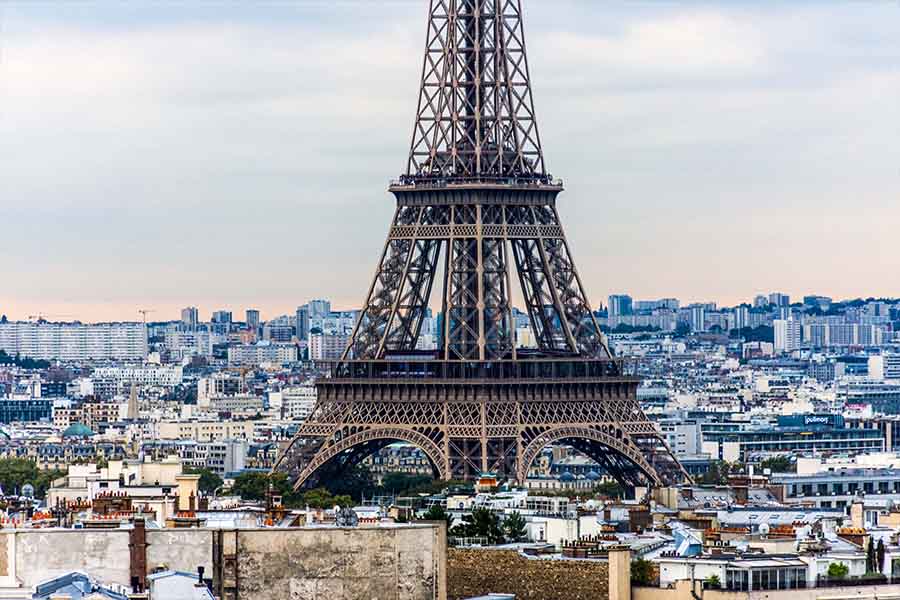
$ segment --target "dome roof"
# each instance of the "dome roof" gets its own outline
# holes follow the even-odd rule
[[[596,471],[592,470],[588,472],[586,476],[588,479],[596,481],[597,480],[601,477]]]
[[[91,437],[95,435],[93,431],[85,425],[81,423],[74,423],[65,430],[62,435],[63,438],[76,437]]]
[[[559,477],[560,481],[569,482],[573,481],[575,480],[575,476],[571,473],[569,472],[565,472]]]

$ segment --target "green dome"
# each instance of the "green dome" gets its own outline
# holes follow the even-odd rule
[[[62,437],[66,438],[71,437],[91,437],[95,435],[93,431],[85,425],[81,423],[75,423],[71,425],[63,432]]]

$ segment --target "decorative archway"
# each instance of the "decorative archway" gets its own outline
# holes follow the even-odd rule
[[[596,460],[607,469],[615,468],[617,462],[612,456],[624,459],[632,468],[637,469],[653,486],[661,486],[662,482],[654,467],[648,462],[644,455],[625,432],[617,429],[611,433],[590,427],[574,426],[564,426],[547,430],[537,436],[526,446],[520,461],[517,476],[518,482],[523,483],[527,479],[528,471],[542,450],[548,445],[559,442],[571,443],[581,452]],[[621,473],[612,475],[620,480],[625,476]]]
[[[444,454],[435,442],[425,435],[416,431],[399,428],[373,428],[355,433],[323,447],[310,462],[305,465],[294,483],[294,489],[298,490],[320,469],[345,452],[377,442],[405,442],[415,446],[424,452],[428,458],[438,478],[444,480],[449,479]],[[372,454],[368,451],[366,455]]]

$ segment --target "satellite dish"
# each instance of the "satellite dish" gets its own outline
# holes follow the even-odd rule
[[[359,520],[358,516],[349,506],[348,508],[338,509],[336,517],[336,524],[340,527],[354,527],[358,526]]]

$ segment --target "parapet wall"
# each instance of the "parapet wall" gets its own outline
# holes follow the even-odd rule
[[[448,552],[448,599],[457,600],[495,593],[515,594],[516,600],[606,600],[609,596],[609,570],[607,562],[594,560],[550,559],[526,557],[514,550],[474,549],[462,549],[450,548]]]
[[[307,529],[304,535],[282,535],[279,530],[223,531],[217,543],[223,550],[222,596],[222,600],[268,600],[280,598],[294,600],[395,598],[399,600],[445,600],[444,549],[444,530],[434,525],[396,528]]]
[[[389,527],[264,529],[232,530],[189,529],[146,530],[146,550],[143,558],[148,572],[158,568],[194,573],[200,565],[204,567],[206,577],[213,577],[213,592],[223,600],[302,600],[324,598],[348,600],[446,600],[445,526],[429,523]],[[0,597],[9,590],[31,593],[38,584],[75,571],[81,571],[105,584],[129,586],[134,575],[130,530],[19,529],[0,531]]]

